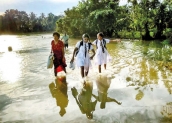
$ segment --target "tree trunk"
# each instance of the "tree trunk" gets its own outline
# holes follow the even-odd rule
[[[162,23],[158,23],[157,26],[157,31],[155,35],[155,39],[165,39],[166,38],[163,34],[163,21]]]
[[[113,33],[113,29],[108,29],[107,31],[107,35],[108,37],[112,37]]]
[[[148,22],[146,22],[144,27],[145,29],[145,35],[142,35],[142,40],[152,40],[154,39],[150,36],[150,32],[148,28]]]

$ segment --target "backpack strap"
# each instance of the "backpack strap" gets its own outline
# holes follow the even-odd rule
[[[90,42],[88,42],[88,50],[90,50],[92,43]]]
[[[106,41],[103,37],[103,40],[104,48],[107,49],[106,45]],[[98,40],[99,39],[96,39],[96,46],[98,50],[97,44]]]
[[[98,39],[96,39],[96,48],[98,49],[97,45]]]
[[[83,46],[83,40],[81,40],[79,46],[78,50],[76,51],[75,55],[76,57],[78,53],[81,46]]]
[[[106,41],[103,37],[103,42],[105,49],[107,49],[106,45]]]
[[[81,40],[80,43],[78,50],[79,50],[82,45],[83,47],[83,40]]]

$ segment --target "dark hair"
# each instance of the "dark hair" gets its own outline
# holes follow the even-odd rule
[[[60,34],[57,32],[55,32],[54,31],[53,36],[55,35],[59,37],[60,39]]]
[[[93,119],[93,114],[91,112],[87,112],[86,115],[88,119]]]
[[[105,102],[101,102],[100,107],[102,109],[106,108],[105,107]]]
[[[103,38],[104,36],[103,32],[100,32],[97,34]]]
[[[62,118],[63,116],[66,112],[66,110],[65,109],[61,109],[59,113]]]
[[[82,35],[82,38],[86,38],[90,39],[90,36],[86,33]]]

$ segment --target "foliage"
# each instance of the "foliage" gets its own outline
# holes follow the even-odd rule
[[[38,32],[47,31],[51,31],[55,30],[55,23],[58,19],[62,17],[61,15],[57,16],[53,15],[55,14],[49,13],[46,18],[44,13],[43,13],[38,17],[32,12],[28,14],[24,11],[20,11],[12,9],[8,10],[6,10],[4,15],[0,17],[0,32]]]
[[[127,4],[123,6],[119,6],[119,0],[83,0],[79,2],[77,6],[67,10],[66,9],[64,18],[58,21],[57,22],[57,31],[64,32],[64,31],[72,35],[78,36],[86,32],[90,34],[91,35],[96,35],[97,32],[104,32],[105,35],[110,37],[113,36],[117,37],[126,38],[129,36],[128,38],[132,38],[130,37],[137,38],[141,38],[146,40],[153,39],[163,39],[166,37],[164,33],[167,27],[167,25],[170,25],[170,21],[172,21],[172,2],[168,0],[163,0],[165,1],[161,2],[158,0],[128,0],[128,4]]]

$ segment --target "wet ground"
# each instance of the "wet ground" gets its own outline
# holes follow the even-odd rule
[[[1,35],[0,38],[0,123],[69,123],[67,122],[76,123],[172,123],[172,98],[171,94],[172,90],[172,71],[166,67],[162,65],[163,61],[157,58],[158,54],[157,49],[164,49],[154,42],[147,42],[124,40],[120,43],[111,43],[107,45],[109,53],[113,57],[112,62],[107,65],[107,70],[103,70],[102,75],[98,74],[97,68],[92,60],[93,67],[90,70],[85,86],[82,85],[82,80],[80,76],[80,70],[76,67],[74,71],[67,67],[67,73],[66,78],[57,79],[56,81],[53,75],[53,69],[46,69],[47,60],[50,50],[50,44],[53,37],[49,34],[44,35],[29,35],[15,36]],[[68,66],[70,61],[75,43],[81,39],[70,39],[69,48],[66,52],[66,58]],[[161,53],[161,57],[166,56],[171,57],[171,53],[165,52],[166,54]],[[12,52],[7,51],[10,45],[12,48]]]

